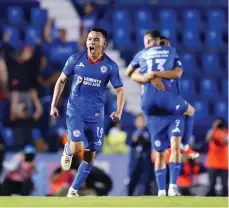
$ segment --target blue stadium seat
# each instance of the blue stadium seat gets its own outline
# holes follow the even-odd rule
[[[47,10],[38,8],[32,8],[31,11],[31,24],[36,27],[40,29],[42,29],[46,22],[47,18]]]
[[[208,19],[208,25],[209,29],[213,29],[217,31],[219,31],[223,29],[225,24],[225,15],[224,11],[219,9],[215,9],[215,10],[208,11],[207,17]]]
[[[204,70],[205,71],[211,74],[221,75],[221,69],[219,57],[217,54],[218,53],[206,53],[203,55],[202,62],[202,66]]]
[[[126,28],[127,29],[121,28],[117,28],[117,29],[113,31],[113,38],[115,45],[119,48],[127,48],[132,46],[131,40],[130,37],[131,33],[130,35],[130,29]]]
[[[191,74],[191,75],[194,74],[199,73],[199,69],[197,65],[197,63],[196,56],[194,54],[190,53],[184,53],[182,54],[181,54],[180,58],[183,65],[184,75]]]
[[[207,79],[202,79],[200,85],[200,89],[201,95],[207,98],[212,99],[216,99],[219,95],[219,91],[216,81],[212,79],[209,79],[205,78]]]
[[[25,40],[27,44],[32,45],[32,46],[36,44],[36,40],[39,39],[41,40],[41,31],[36,29],[36,28],[30,26],[26,28],[25,33]]]
[[[136,27],[139,28],[151,28],[152,26],[152,15],[150,11],[148,10],[138,10],[136,14]]]
[[[196,30],[187,29],[184,31],[183,40],[183,44],[187,47],[193,49],[199,48],[201,47],[200,36],[199,32]]]
[[[58,63],[62,65],[64,64],[71,55],[77,52],[77,43],[75,42],[68,42],[65,44],[53,44],[50,50],[50,58],[52,62]]]
[[[224,47],[223,39],[222,34],[222,32],[218,31],[213,29],[213,30],[208,31],[206,35],[206,41],[207,47],[211,48],[215,48],[218,49]]]
[[[15,47],[16,49],[16,47],[20,47],[21,46],[20,35],[19,37],[19,32],[15,27],[9,26],[4,26],[3,31],[4,34],[8,34],[9,35],[9,39],[8,43]]]
[[[21,7],[9,7],[8,10],[8,22],[13,25],[16,26],[22,26],[20,25],[24,24],[24,15],[23,11]]]
[[[109,38],[112,32],[112,29],[110,24],[107,20],[103,19],[102,19],[98,21],[98,27],[102,28],[106,30],[108,34],[108,38]]]
[[[228,84],[228,80],[226,79],[224,79],[222,85],[222,95],[226,97],[228,96],[228,89],[229,85]]]
[[[160,31],[163,36],[168,37],[172,45],[176,45],[177,40],[176,39],[176,29],[174,28],[161,28]]]
[[[167,9],[163,9],[159,11],[159,16],[160,24],[161,28],[173,28],[177,25],[176,20],[177,22],[177,16],[175,11],[173,10]]]
[[[144,43],[143,38],[146,31],[150,29],[148,28],[142,28],[144,27],[140,28],[136,31],[136,39],[138,46],[142,48],[143,46],[144,48]]]
[[[114,29],[119,28],[126,28],[130,29],[131,27],[131,23],[129,13],[125,10],[116,10],[115,12],[114,10],[113,17],[113,25]]]
[[[219,101],[217,100],[214,105],[214,112],[216,116],[225,118],[226,120],[228,116],[228,103],[225,101]]]
[[[201,20],[199,11],[195,10],[193,10],[189,9],[191,10],[186,10],[184,13],[184,27],[189,29],[194,30],[199,29],[200,27]]]
[[[196,86],[194,81],[189,79],[181,79],[180,82],[180,92],[181,96],[187,99],[188,100],[193,98],[196,94]]]
[[[195,101],[193,104],[193,105],[195,109],[195,118],[203,118],[209,116],[209,109],[208,102],[206,101],[198,100],[200,101]]]

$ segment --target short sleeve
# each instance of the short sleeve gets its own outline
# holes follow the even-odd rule
[[[139,68],[140,66],[139,62],[141,54],[140,51],[139,54],[138,52],[130,63],[130,65],[134,68]]]
[[[174,49],[174,64],[173,68],[178,67],[183,69],[182,62],[181,62],[178,54],[177,53],[175,47]]]
[[[71,55],[73,56],[70,56],[68,60],[66,62],[62,72],[67,76],[71,76],[73,74],[74,70],[74,68],[76,61],[75,55]]]
[[[112,66],[111,74],[110,79],[110,81],[113,87],[116,88],[122,87],[123,85],[119,72],[119,68],[118,68],[117,64],[114,63]]]

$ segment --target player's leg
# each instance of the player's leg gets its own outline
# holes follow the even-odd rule
[[[155,173],[156,181],[158,189],[158,196],[166,196],[166,169],[165,158],[166,154],[165,150],[169,148],[169,141],[166,136],[167,121],[164,119],[158,116],[148,116],[146,120],[147,120],[147,126],[150,133],[151,141],[152,153],[152,155],[154,150],[156,155],[154,170],[155,170]]]
[[[171,113],[171,115],[185,115],[185,133],[183,137],[182,138],[181,145],[181,149],[182,153],[192,159],[199,157],[199,153],[193,151],[189,145],[190,139],[192,135],[193,131],[194,119],[195,110],[193,106],[191,105],[184,99],[180,96],[178,96],[170,92],[167,92],[166,98],[167,96],[168,98],[167,102],[163,102],[165,107],[167,110],[167,111]]]
[[[156,156],[155,165],[155,173],[156,181],[158,189],[158,196],[166,196],[166,173],[167,171],[165,161],[166,155],[166,151],[162,151],[162,152],[155,151]]]
[[[67,171],[68,170],[70,169],[73,155],[82,151],[83,151],[84,147],[84,139],[85,141],[84,134],[84,122],[79,115],[69,116],[67,114],[66,119],[68,131],[68,138],[69,140],[65,145],[61,159],[61,164],[63,169]]]
[[[169,167],[170,177],[168,195],[171,196],[178,196],[180,195],[178,191],[177,184],[177,180],[180,173],[182,163],[181,162],[181,153],[180,148],[181,140],[183,135],[184,127],[184,118],[182,117],[177,117],[170,121],[172,122],[169,128],[168,129],[168,136],[170,139],[171,149],[171,153],[169,163]]]
[[[77,175],[76,175],[74,180],[68,192],[67,197],[73,197],[78,196],[78,191],[79,189],[85,181],[91,171],[93,167],[93,163],[95,158],[96,152],[96,151],[88,149],[85,149],[84,154],[84,159],[81,163],[77,171]]]
[[[81,163],[78,169],[77,174],[70,188],[67,196],[70,197],[78,196],[77,191],[78,193],[78,190],[82,185],[88,176],[91,171],[93,167],[93,164],[95,157],[97,151],[101,151],[103,144],[104,140],[103,121],[98,121],[100,122],[85,122],[85,137],[87,137],[88,146],[86,148],[84,152],[84,159]]]
[[[185,125],[184,130],[185,128],[184,134],[182,138],[181,145],[181,153],[187,156],[192,159],[198,158],[199,157],[199,153],[192,150],[192,149],[189,145],[191,137],[193,132],[194,120],[195,109],[192,105],[188,104],[188,108],[186,112],[184,113],[185,117]]]

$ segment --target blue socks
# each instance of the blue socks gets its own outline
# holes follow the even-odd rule
[[[93,165],[91,164],[86,163],[88,162],[82,161],[78,169],[77,174],[71,186],[73,189],[78,190],[82,185],[86,179],[92,169]]]
[[[184,129],[184,133],[181,143],[182,149],[185,149],[186,146],[189,145],[189,142],[193,132],[194,118],[194,116],[185,116]]]
[[[68,142],[66,146],[65,151],[68,156],[72,156],[73,155],[70,148],[70,142]]]
[[[158,190],[166,190],[166,168],[159,170],[155,170],[155,175],[157,184]]]
[[[181,169],[181,167],[182,163],[180,163],[170,162],[169,165],[170,181],[170,184],[175,184],[175,185],[177,184],[177,180],[179,176]]]

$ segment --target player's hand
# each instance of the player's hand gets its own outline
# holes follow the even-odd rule
[[[165,91],[165,86],[161,80],[161,78],[155,78],[150,80],[151,84],[155,86],[158,90],[163,91]]]
[[[59,114],[58,109],[54,106],[51,107],[50,115],[55,119],[59,116]]]
[[[121,113],[117,111],[112,113],[111,113],[110,117],[114,122],[119,121],[120,121],[121,117]]]
[[[156,78],[156,76],[155,72],[149,72],[151,73],[147,73],[145,76],[145,78],[147,82],[151,80],[152,79]]]

